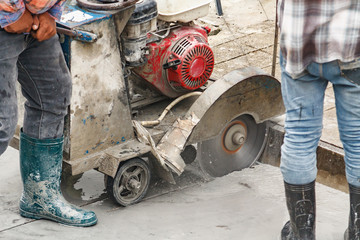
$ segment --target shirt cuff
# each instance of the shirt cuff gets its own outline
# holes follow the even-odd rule
[[[0,14],[3,16],[0,19],[0,24],[1,28],[4,28],[14,23],[21,18],[25,11],[25,7],[22,7],[24,8],[18,10],[18,11],[10,13],[6,12],[4,12],[0,11]]]
[[[48,10],[48,12],[50,15],[51,16],[56,20],[60,20],[62,14],[63,8],[63,4],[64,6],[65,1],[58,1],[52,8]]]

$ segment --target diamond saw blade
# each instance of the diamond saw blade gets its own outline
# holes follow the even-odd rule
[[[258,160],[265,146],[268,128],[266,123],[257,124],[251,116],[247,115],[243,115],[231,121],[225,126],[219,135],[212,139],[201,142],[198,146],[199,159],[199,163],[202,169],[210,175],[214,177],[220,177],[232,172],[251,166],[256,160]]]

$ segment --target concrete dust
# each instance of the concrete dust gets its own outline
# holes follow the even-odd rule
[[[119,206],[108,199],[101,198],[103,189],[103,175],[95,171],[90,171],[80,177],[74,178],[76,191],[82,190],[78,196],[80,205],[86,204],[85,208],[96,211],[100,222],[93,228],[77,228],[65,226],[49,221],[44,220],[30,221],[19,216],[17,206],[21,191],[21,183],[18,164],[18,151],[10,148],[0,159],[0,239],[37,239],[83,239],[86,235],[94,239],[118,239],[125,235],[127,240],[143,239],[156,240],[179,239],[213,240],[224,239],[264,240],[278,239],[281,228],[288,219],[284,194],[282,178],[279,168],[264,164],[259,164],[239,172],[234,172],[224,177],[208,179],[198,169],[195,161],[192,165],[187,167],[183,175],[176,179],[177,185],[166,184],[155,178],[148,197],[138,204],[124,208]],[[317,240],[342,239],[343,233],[346,228],[349,208],[347,194],[317,183]],[[93,200],[87,203],[88,198]]]

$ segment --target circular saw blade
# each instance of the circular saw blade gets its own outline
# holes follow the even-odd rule
[[[201,142],[198,146],[199,158],[199,163],[202,169],[210,175],[214,177],[220,177],[232,172],[251,166],[256,160],[258,160],[265,146],[267,135],[267,127],[266,123],[256,124],[252,117],[247,115],[243,115],[228,123],[220,134],[216,137],[212,139]],[[246,140],[237,151],[227,151],[224,145],[224,136],[229,126],[233,125],[234,121],[243,123],[241,124],[246,127]]]

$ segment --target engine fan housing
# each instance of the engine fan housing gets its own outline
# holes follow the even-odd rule
[[[165,68],[166,77],[172,87],[176,91],[194,90],[205,84],[208,79],[209,79],[214,67],[214,58],[213,53],[206,40],[206,39],[199,35],[190,34],[177,41],[172,48],[169,56],[163,66],[171,65],[171,63],[175,63],[173,67]]]
[[[169,97],[177,97],[187,92],[195,90],[204,85],[211,76],[214,66],[214,54],[207,41],[207,30],[197,26],[184,26],[171,31],[169,35],[161,41],[148,44],[149,50],[148,60],[145,65],[134,69],[134,72],[153,85],[163,94]]]

